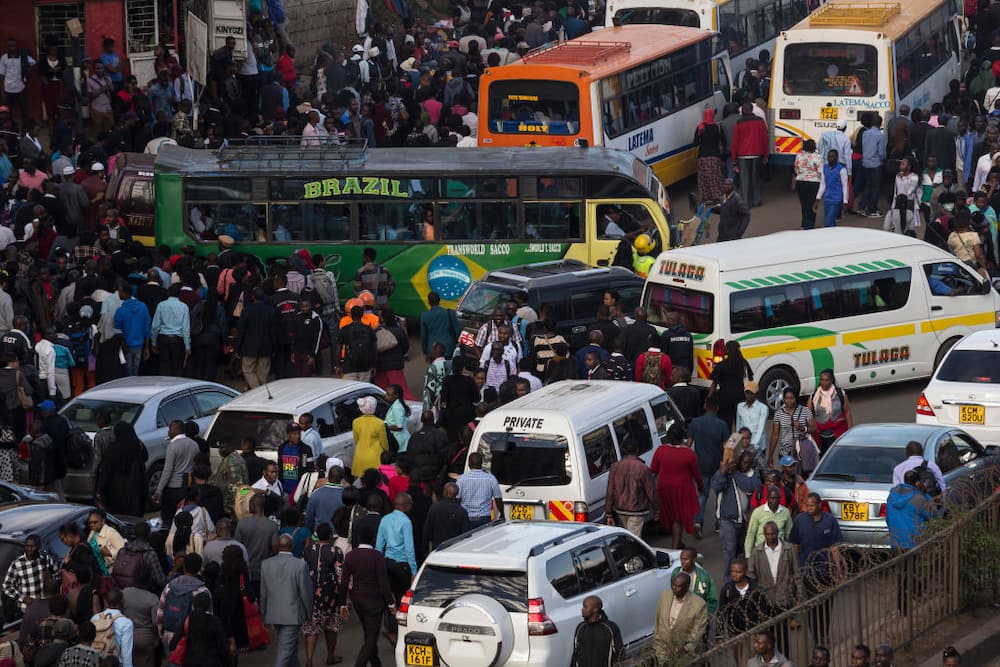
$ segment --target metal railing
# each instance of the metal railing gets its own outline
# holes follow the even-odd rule
[[[753,620],[760,622],[745,632],[727,637],[726,629],[732,616],[720,608],[709,625],[723,637],[708,650],[693,657],[680,655],[664,664],[676,666],[744,667],[749,656],[752,638],[758,631],[769,629],[775,634],[778,650],[796,664],[808,664],[814,647],[821,644],[831,652],[831,664],[849,664],[852,649],[857,643],[872,646],[884,643],[899,649],[907,647],[934,626],[968,606],[984,593],[996,594],[999,576],[996,565],[1000,560],[1000,493],[995,493],[974,507],[957,513],[953,520],[936,524],[927,539],[912,549],[894,557],[885,550],[842,554],[847,576],[784,613],[762,620],[763,612]],[[641,664],[656,664],[648,652]]]

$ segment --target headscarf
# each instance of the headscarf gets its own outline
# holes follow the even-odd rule
[[[357,399],[357,404],[362,414],[367,415],[373,415],[377,408],[377,402],[375,398],[371,396],[366,396]]]
[[[698,132],[702,132],[707,125],[715,125],[715,112],[713,107],[709,107],[704,110],[703,119],[702,123],[699,124],[697,128]]]
[[[119,421],[113,428],[115,438],[113,448],[116,459],[142,452],[143,444],[137,437],[134,427],[130,423],[123,421]]]

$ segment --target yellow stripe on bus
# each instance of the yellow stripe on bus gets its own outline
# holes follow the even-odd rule
[[[743,357],[748,358],[759,358],[782,354],[813,351],[812,350],[837,346],[837,335],[826,335],[797,340],[792,340],[746,347],[742,347]]]
[[[909,324],[890,326],[872,329],[860,332],[845,334],[841,336],[842,344],[849,345],[875,340],[879,340],[904,336],[914,335],[916,332],[916,323]]]
[[[659,180],[665,185],[672,184],[684,179],[695,173],[697,166],[697,148],[692,148],[663,159],[651,165],[653,171]]]
[[[932,333],[936,331],[941,331],[953,326],[960,325],[971,326],[996,323],[996,314],[991,311],[968,315],[962,315],[925,321],[921,323],[921,333]]]

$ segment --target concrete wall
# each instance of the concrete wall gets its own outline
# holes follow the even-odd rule
[[[284,5],[288,19],[290,36],[297,49],[296,62],[300,75],[308,76],[316,53],[324,42],[331,41],[340,48],[347,49],[359,40],[355,27],[356,0],[285,0]]]

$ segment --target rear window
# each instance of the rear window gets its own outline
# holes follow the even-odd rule
[[[502,486],[552,486],[569,484],[571,480],[569,447],[567,439],[563,435],[540,434],[525,434],[492,432],[483,434],[479,448],[484,457],[484,465],[497,479]]]
[[[437,608],[443,608],[460,597],[469,594],[482,594],[492,598],[501,604],[507,611],[517,613],[527,613],[528,581],[527,572],[468,569],[426,565],[422,571],[413,593],[412,604]]]
[[[945,382],[980,383],[986,384],[1000,383],[1000,352],[988,350],[952,350],[940,367],[937,374],[937,379]]]
[[[846,482],[892,483],[893,468],[906,457],[901,442],[900,446],[888,447],[860,446],[834,446],[825,455],[814,473],[813,478],[831,480],[842,479]]]
[[[123,421],[133,425],[144,407],[140,404],[88,399],[78,399],[73,401],[62,410],[61,414],[76,426],[87,432],[95,432],[99,430],[95,420],[98,411],[103,410],[108,412],[111,424]]]
[[[620,10],[615,15],[616,24],[621,25],[646,24],[660,24],[701,28],[699,15],[694,10],[660,7],[634,8]]]
[[[286,429],[292,418],[291,414],[232,410],[219,412],[206,438],[210,446],[217,447],[220,442],[229,441],[238,447],[244,438],[250,437],[255,440],[258,450],[275,450],[285,439]]]
[[[477,282],[472,285],[459,304],[458,309],[465,316],[479,316],[483,318],[490,318],[495,308],[504,308],[515,292],[514,288],[503,288],[493,285]]]

